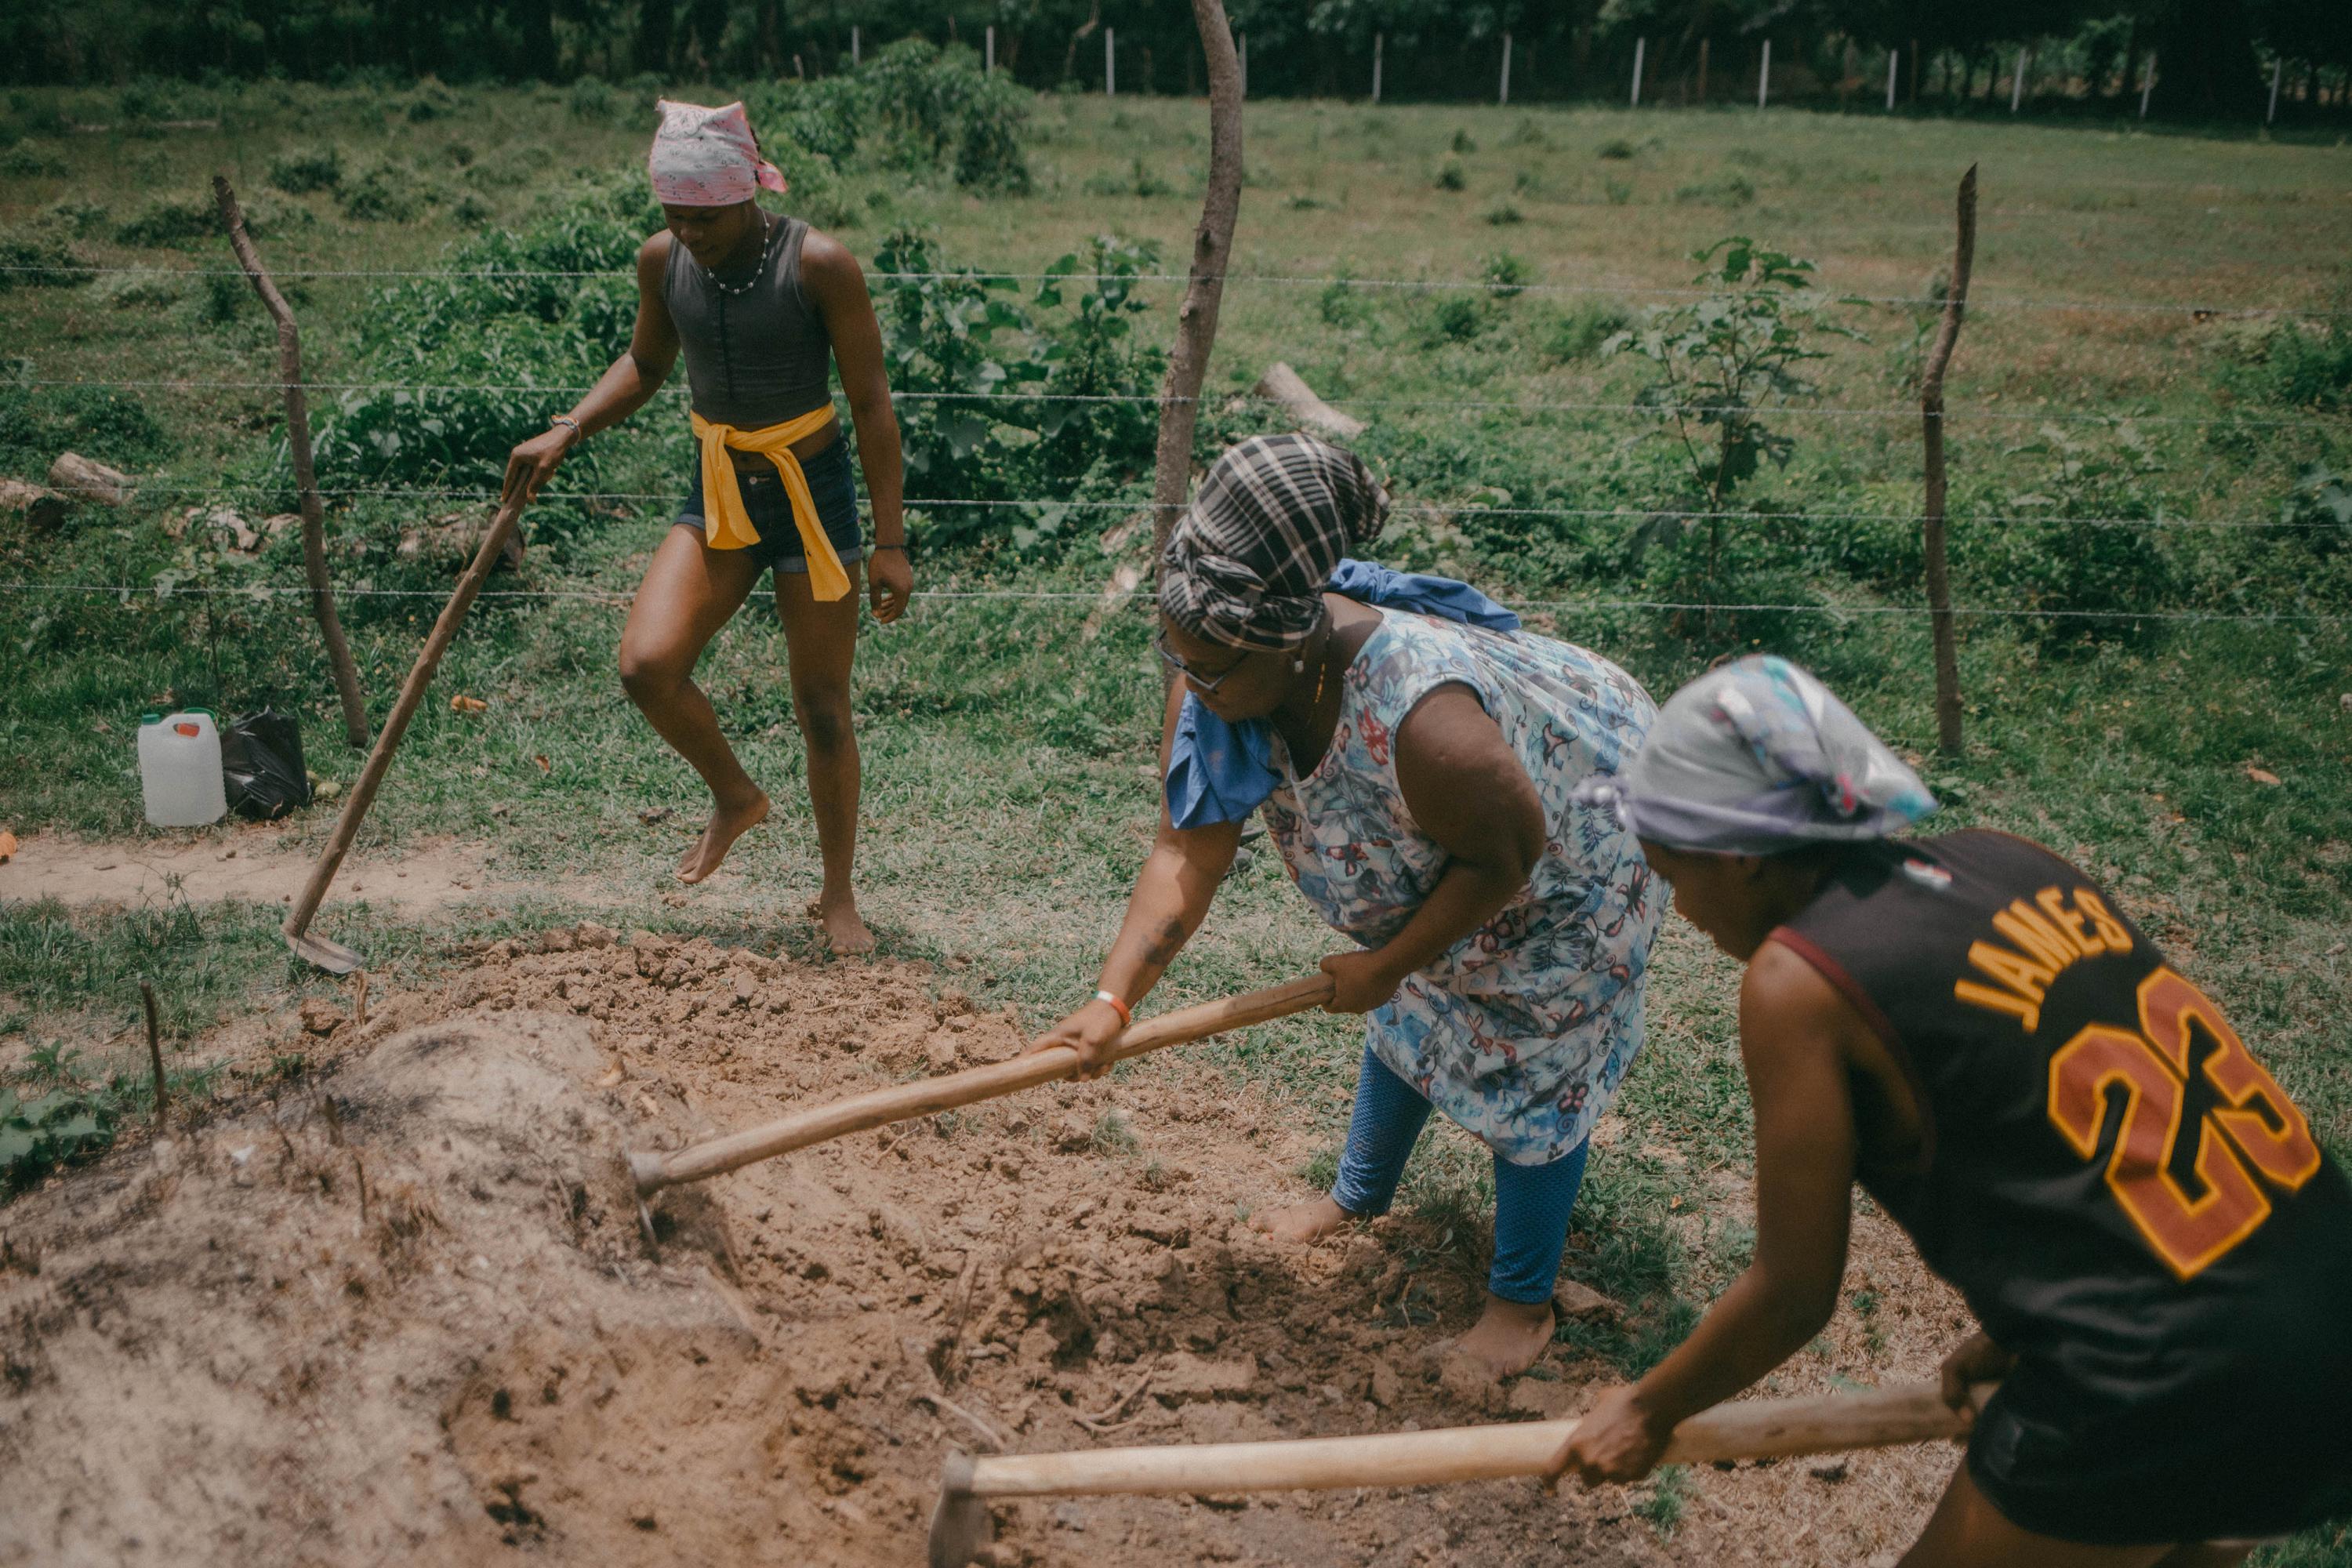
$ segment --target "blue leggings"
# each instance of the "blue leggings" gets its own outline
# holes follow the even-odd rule
[[[1548,1300],[1552,1292],[1589,1151],[1589,1142],[1546,1165],[1518,1165],[1495,1156],[1494,1175],[1496,1196],[1494,1254],[1487,1289],[1502,1300],[1528,1305]],[[1358,1217],[1386,1213],[1414,1143],[1433,1109],[1430,1101],[1381,1061],[1368,1045],[1365,1049],[1349,1134],[1331,1196],[1340,1208]]]

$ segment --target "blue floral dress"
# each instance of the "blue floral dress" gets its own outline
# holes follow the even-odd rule
[[[1335,732],[1319,766],[1300,779],[1277,737],[1274,759],[1283,780],[1263,806],[1270,835],[1301,892],[1333,928],[1375,948],[1400,931],[1438,882],[1449,856],[1414,826],[1396,777],[1392,737],[1414,707],[1437,686],[1458,682],[1475,694],[1532,778],[1549,820],[1548,844],[1527,888],[1488,922],[1405,983],[1391,1001],[1369,1016],[1368,1042],[1382,1062],[1512,1164],[1544,1164],[1576,1151],[1614,1094],[1643,1040],[1642,979],[1663,912],[1637,843],[1609,809],[1572,805],[1574,785],[1595,773],[1614,773],[1633,758],[1656,710],[1632,677],[1590,651],[1528,633],[1495,631],[1389,609],[1346,672]]]

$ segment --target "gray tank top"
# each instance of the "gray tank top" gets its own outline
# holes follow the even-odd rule
[[[693,410],[709,421],[748,429],[768,426],[797,417],[830,403],[831,343],[825,325],[800,285],[802,250],[810,227],[803,219],[779,217],[749,289],[738,294],[720,289],[711,274],[674,240],[666,265],[663,297],[680,337]]]

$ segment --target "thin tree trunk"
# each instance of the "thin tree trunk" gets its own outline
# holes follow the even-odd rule
[[[298,491],[305,565],[313,613],[319,623],[337,686],[349,746],[365,748],[370,737],[364,697],[339,619],[323,542],[323,509],[317,484],[302,378],[298,331],[289,308],[271,279],[246,230],[241,211],[226,174],[215,174],[212,184],[223,226],[239,262],[277,326],[289,449]]]
[[[1972,163],[1958,185],[1956,248],[1942,322],[1922,377],[1922,403],[1925,453],[1925,500],[1923,521],[1927,583],[1933,632],[1938,747],[1946,754],[1958,756],[1963,747],[1963,721],[1946,542],[1947,479],[1944,443],[1944,378],[1963,320],[1976,233],[1977,167]]]
[[[1221,0],[1192,0],[1207,65],[1210,94],[1211,146],[1204,206],[1194,235],[1188,283],[1163,385],[1155,461],[1153,533],[1155,568],[1187,496],[1199,398],[1216,331],[1225,272],[1229,264],[1243,180],[1243,106],[1239,58]]]

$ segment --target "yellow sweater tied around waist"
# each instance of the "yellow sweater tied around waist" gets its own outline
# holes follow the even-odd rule
[[[829,404],[793,420],[751,430],[710,422],[698,414],[690,415],[692,429],[699,446],[705,510],[705,538],[710,549],[741,549],[761,542],[742,499],[730,448],[769,458],[782,478],[803,546],[813,597],[824,603],[846,596],[851,586],[845,570],[822,525],[801,464],[792,448],[795,442],[824,430],[835,416]]]

